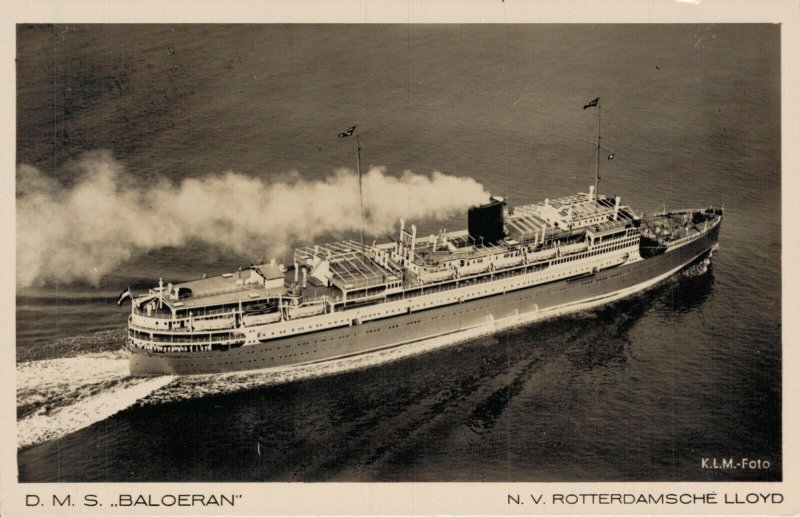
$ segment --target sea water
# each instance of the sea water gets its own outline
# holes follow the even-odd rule
[[[270,229],[240,247],[156,220],[158,239],[134,246],[136,235],[119,234],[119,242],[95,250],[88,231],[77,232],[45,265],[31,264],[17,290],[19,473],[22,481],[157,481],[186,480],[377,481],[776,480],[781,478],[780,46],[778,25],[256,26],[78,26],[18,27],[17,161],[46,179],[26,185],[60,203],[103,167],[115,169],[110,193],[171,191],[190,178],[204,183],[227,173],[264,183],[329,181],[339,168],[355,169],[352,143],[335,135],[358,123],[364,168],[382,167],[386,176],[442,174],[475,180],[513,205],[585,191],[594,180],[597,111],[581,107],[599,95],[602,109],[601,191],[640,211],[725,204],[720,246],[707,270],[678,275],[646,292],[608,306],[535,324],[468,336],[457,343],[432,342],[330,364],[224,376],[128,378],[123,348],[127,310],[113,303],[126,286],[142,292],[159,280],[180,281],[234,270],[263,255],[291,259],[273,238],[293,215],[240,223]],[[704,457],[766,458],[770,469],[725,471],[700,468]],[[465,227],[465,213],[415,220],[422,234]],[[18,221],[18,249],[48,245],[42,227]],[[69,254],[88,250],[97,274],[76,269]],[[394,204],[413,215],[415,200],[399,196]],[[319,240],[358,236],[353,231],[319,236]],[[225,210],[199,201],[199,211]],[[297,225],[298,237],[314,230]],[[69,230],[87,230],[92,220]]]

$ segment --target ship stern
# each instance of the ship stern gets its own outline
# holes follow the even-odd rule
[[[155,354],[137,348],[129,347],[128,352],[129,372],[131,376],[148,376],[171,375],[176,373],[172,367],[163,355]]]

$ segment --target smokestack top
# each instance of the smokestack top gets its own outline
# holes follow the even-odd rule
[[[491,196],[489,202],[482,205],[474,206],[468,210],[468,232],[471,238],[484,244],[494,244],[505,237],[503,206],[505,204],[503,198],[498,196]]]

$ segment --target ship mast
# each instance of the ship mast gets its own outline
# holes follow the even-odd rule
[[[601,105],[598,97],[597,103],[598,113],[597,140],[596,143],[596,157],[595,180],[595,196],[599,196],[599,191],[598,189],[600,176],[599,178],[600,150],[601,146],[600,142],[601,136],[600,136],[601,120]]]
[[[356,147],[357,169],[359,189],[360,207],[360,240],[362,255],[364,252],[364,205],[363,200],[362,179],[360,163],[360,141],[358,133],[356,129]]]
[[[600,97],[598,97],[583,106],[584,111],[585,110],[592,107],[598,107],[598,123],[597,128],[596,151],[595,183],[594,195],[599,196],[598,186],[600,177],[599,176],[600,150],[601,146],[600,142],[601,138],[600,134],[601,122],[601,112]]]
[[[364,212],[363,195],[361,171],[360,160],[360,140],[356,124],[348,129],[338,134],[338,138],[347,138],[355,134],[356,140],[356,151],[357,169],[359,190],[360,206],[360,239],[362,255],[364,252]]]

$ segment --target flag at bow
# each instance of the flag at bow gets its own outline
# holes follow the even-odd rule
[[[586,109],[590,107],[594,107],[598,105],[600,98],[598,97],[594,99],[587,104],[583,106],[583,109]]]
[[[132,300],[132,293],[129,287],[121,293],[117,301],[118,305],[121,305],[123,301],[127,298],[131,298]]]
[[[356,124],[348,129],[338,134],[338,138],[344,138],[352,136],[357,126]]]

